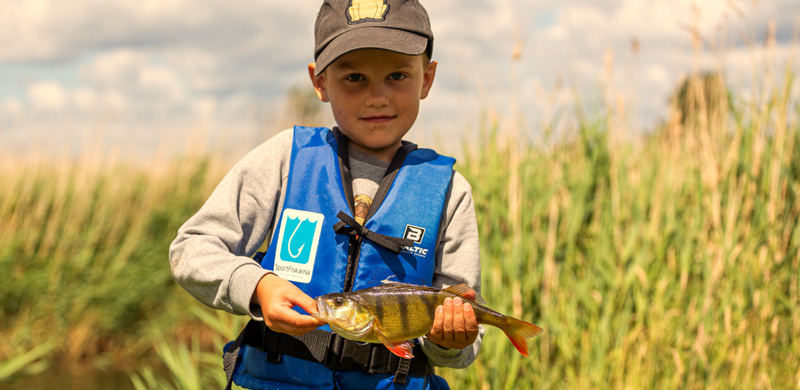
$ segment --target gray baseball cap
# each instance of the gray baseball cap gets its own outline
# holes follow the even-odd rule
[[[315,49],[314,56],[316,64],[315,75],[319,75],[332,63],[341,56],[355,50],[371,48],[388,50],[409,55],[418,55],[427,51],[429,58],[432,54],[433,36],[427,12],[417,0],[325,0],[319,11],[315,26]]]

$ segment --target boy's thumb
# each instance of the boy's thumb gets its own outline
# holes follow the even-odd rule
[[[297,298],[293,303],[299,306],[308,313],[310,314],[314,313],[318,313],[317,307],[316,300],[307,295],[303,294],[302,296],[296,297]]]

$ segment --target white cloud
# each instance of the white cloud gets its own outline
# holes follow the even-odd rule
[[[90,88],[84,87],[76,87],[72,92],[72,100],[76,109],[82,112],[95,112],[97,107],[98,102],[98,98],[94,92]]]
[[[144,93],[154,98],[157,98],[167,103],[174,104],[179,104],[186,98],[186,92],[176,73],[171,69],[164,67],[143,67],[138,73],[138,83]]]
[[[142,51],[122,48],[98,55],[80,70],[81,79],[92,88],[76,89],[76,98],[80,99],[79,108],[98,107],[121,109],[131,112],[136,112],[184,107],[190,103],[193,93],[176,68],[160,62],[155,54]]]
[[[0,104],[0,113],[3,115],[0,115],[8,118],[16,118],[23,114],[24,108],[20,100],[16,98],[11,97],[3,100]]]
[[[218,108],[218,103],[217,99],[212,96],[199,96],[194,102],[192,108],[193,113],[200,116],[204,118],[213,118],[215,115]]]
[[[88,64],[81,69],[81,75],[83,79],[98,87],[116,86],[127,84],[132,80],[136,78],[138,72],[149,63],[149,54],[146,52],[134,50],[126,48],[120,48],[104,52],[98,55]]]
[[[61,84],[51,81],[31,83],[26,92],[32,109],[38,112],[47,112],[62,111],[68,107],[69,101],[67,92]]]
[[[305,15],[314,15],[318,6],[308,2],[275,2],[267,0],[251,0],[234,2],[218,1],[193,2],[188,0],[150,1],[120,0],[116,1],[94,0],[76,0],[68,2],[41,0],[12,0],[4,2],[0,20],[0,47],[5,48],[0,54],[0,60],[28,61],[74,58],[84,52],[99,48],[118,45],[215,47],[224,48],[262,36],[273,37],[292,28]],[[282,38],[291,41],[295,31],[290,30]]]

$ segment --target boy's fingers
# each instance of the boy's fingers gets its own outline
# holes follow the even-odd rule
[[[453,300],[450,298],[446,298],[444,302],[443,319],[443,332],[442,337],[444,342],[448,343],[453,341]]]
[[[324,322],[320,321],[315,318],[308,315],[303,315],[289,308],[287,311],[287,323],[295,327],[302,328],[315,328],[325,324]],[[293,294],[286,296],[287,301],[292,305],[298,306],[308,313],[317,313],[316,301],[297,288]]]
[[[293,297],[289,298],[290,302],[300,307],[308,313],[318,313],[316,302],[314,299],[307,295],[306,295],[300,291],[300,295]]]
[[[471,304],[466,304],[463,309],[464,313],[464,317],[466,330],[466,341],[468,345],[474,343],[479,333],[479,328],[476,316],[475,317],[474,309]]]
[[[430,335],[434,337],[437,341],[441,341],[441,336],[443,331],[444,317],[444,310],[443,306],[438,306],[435,313],[434,322]]]
[[[471,304],[468,303],[463,306],[463,310],[465,323],[466,332],[471,335],[477,336],[479,329],[477,319],[474,312],[474,309]]]
[[[460,341],[466,339],[465,331],[466,331],[465,321],[462,308],[462,300],[459,298],[453,298],[453,335],[454,341]]]
[[[318,327],[325,324],[325,323],[309,315],[304,315],[290,309],[290,314],[287,322],[294,326],[299,327]]]
[[[265,324],[274,331],[295,335],[304,334],[324,324],[325,323],[307,315],[302,315],[291,308],[297,305],[309,313],[316,313],[316,301],[291,283],[275,276],[269,280],[269,286],[260,282],[258,296],[262,309]]]
[[[291,309],[287,309],[280,312],[271,317],[269,323],[265,316],[265,322],[272,330],[293,335],[302,335],[324,324],[311,316],[302,315]]]

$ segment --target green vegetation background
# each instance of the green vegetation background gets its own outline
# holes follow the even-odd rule
[[[531,341],[531,358],[522,358],[499,330],[488,328],[479,360],[467,370],[439,370],[458,389],[582,388],[743,389],[797,388],[800,384],[800,227],[800,164],[797,98],[790,66],[782,86],[773,86],[746,100],[704,77],[687,84],[673,106],[675,116],[649,134],[633,141],[619,135],[614,109],[599,108],[596,114],[574,112],[574,123],[560,136],[533,144],[493,118],[484,119],[479,138],[467,143],[457,168],[472,182],[482,244],[483,294],[492,308],[541,325],[546,332]],[[222,381],[220,353],[224,341],[234,338],[245,319],[205,309],[175,285],[169,272],[168,247],[180,225],[198,209],[229,166],[217,156],[189,156],[164,166],[107,165],[82,159],[64,164],[30,161],[0,161],[0,276],[0,383],[65,364],[127,369],[136,388],[208,388]]]

